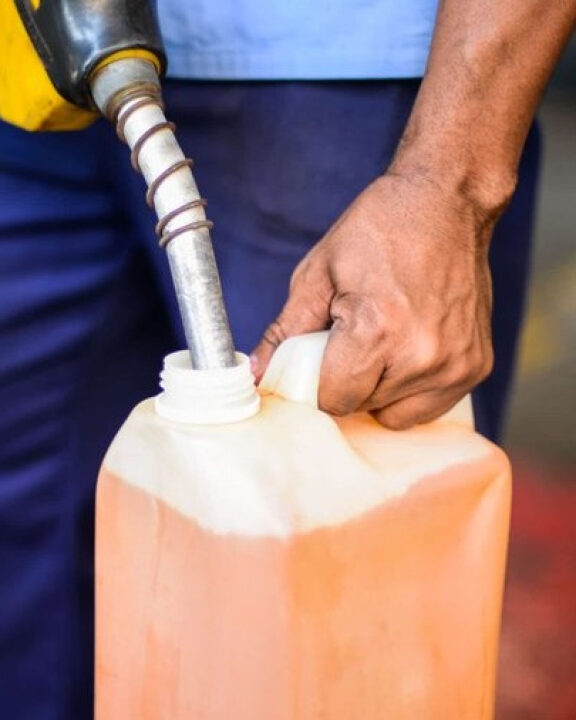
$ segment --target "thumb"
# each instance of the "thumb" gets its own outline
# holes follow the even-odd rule
[[[327,329],[330,323],[330,299],[323,299],[309,287],[300,284],[292,286],[288,299],[281,312],[278,316],[268,327],[259,343],[250,356],[252,371],[258,384],[261,380],[274,352],[281,342],[292,336]]]

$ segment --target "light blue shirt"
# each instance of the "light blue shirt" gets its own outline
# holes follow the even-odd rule
[[[362,79],[420,77],[424,73],[439,0],[158,0],[158,10],[169,61],[168,73],[171,77],[205,79]]]

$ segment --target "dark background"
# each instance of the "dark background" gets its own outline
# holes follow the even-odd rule
[[[513,461],[515,479],[510,553],[502,635],[497,720],[576,720],[576,43],[573,38],[556,72],[540,110],[544,149],[529,305],[524,330],[519,371],[506,434],[506,447]]]

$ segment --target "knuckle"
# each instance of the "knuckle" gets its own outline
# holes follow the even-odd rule
[[[474,380],[476,374],[476,370],[465,357],[460,356],[452,359],[447,365],[443,378],[443,385],[448,388],[455,387],[465,386]]]
[[[413,426],[415,422],[410,416],[394,409],[387,409],[378,412],[376,415],[378,422],[385,427],[391,430],[397,431],[406,430]]]
[[[350,413],[344,406],[343,404],[333,401],[329,403],[319,404],[319,408],[324,412],[332,416],[339,417],[343,417]]]
[[[359,403],[357,398],[349,393],[330,393],[326,398],[326,394],[320,391],[318,405],[321,410],[333,416],[341,417],[355,411],[358,407]]]
[[[327,402],[319,402],[319,409],[333,416],[342,417],[352,412],[354,408],[352,408],[344,401],[338,399],[334,399]]]
[[[492,359],[490,355],[486,355],[476,350],[469,353],[462,353],[452,357],[446,364],[442,377],[446,387],[462,387],[469,388],[474,386],[487,377],[491,371],[492,367]]]
[[[470,387],[474,386],[486,378],[490,374],[492,367],[492,360],[489,354],[487,357],[485,354],[478,352],[466,363],[465,362],[462,374],[461,383]]]
[[[346,293],[334,299],[331,309],[332,319],[341,325],[351,337],[374,343],[379,342],[385,332],[385,325],[383,316],[374,298],[358,293]]]
[[[439,371],[445,362],[441,348],[439,338],[430,334],[431,335],[420,335],[417,340],[412,349],[412,365],[414,372],[420,375],[429,375]]]
[[[282,321],[282,315],[269,325],[263,336],[263,340],[275,348],[279,346],[288,336],[286,331],[283,326]]]

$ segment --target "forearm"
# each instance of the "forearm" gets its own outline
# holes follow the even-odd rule
[[[396,173],[422,175],[452,191],[456,189],[477,204],[480,211],[497,216],[506,203],[514,189],[518,164],[524,142],[542,93],[576,20],[576,0],[441,0],[428,68],[416,103],[392,168]]]

